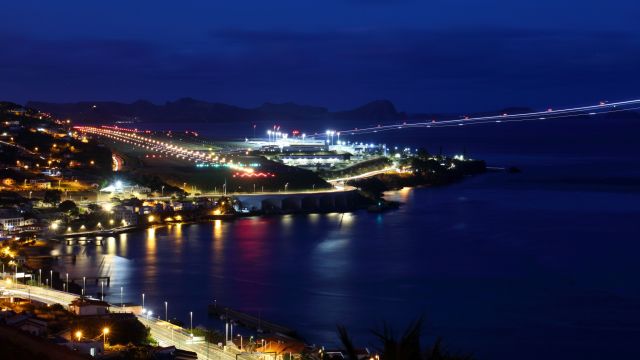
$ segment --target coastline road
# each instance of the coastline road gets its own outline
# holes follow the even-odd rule
[[[149,319],[142,315],[138,315],[138,319],[146,326],[150,328],[152,337],[158,341],[161,346],[174,346],[177,348],[190,351],[197,353],[199,359],[222,359],[235,360],[237,355],[243,353],[236,349],[234,345],[228,346],[225,350],[216,345],[192,337],[188,330],[182,328],[167,322],[151,318]],[[246,353],[242,357],[252,359],[256,358]]]
[[[41,287],[18,284],[14,283],[7,288],[3,289],[5,294],[18,296],[24,298],[31,299],[48,304],[61,304],[66,307],[68,304],[79,297],[74,294],[56,290],[49,289]]]
[[[175,346],[175,348],[196,352],[199,359],[222,359],[235,360],[237,356],[244,359],[258,359],[253,355],[242,352],[237,349],[235,345],[230,345],[226,349],[222,349],[216,345],[203,341],[194,341],[188,330],[164,321],[148,318],[142,315],[137,315],[138,320],[150,328],[151,336],[158,341],[161,346]],[[0,289],[3,296],[18,296],[24,298],[31,299],[48,304],[60,304],[66,307],[74,300],[79,298],[78,295],[61,291],[39,287],[12,283],[7,287]]]
[[[353,180],[365,178],[386,173],[395,171],[397,173],[398,169],[394,167],[388,167],[381,169],[372,171],[357,175],[335,179],[327,180],[326,181],[332,184]]]

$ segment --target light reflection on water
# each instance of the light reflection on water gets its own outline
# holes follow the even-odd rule
[[[585,346],[598,346],[585,340],[596,334],[620,349],[629,344],[630,335],[621,324],[640,324],[640,316],[619,310],[616,300],[605,301],[597,295],[606,292],[633,305],[640,296],[640,288],[631,286],[640,272],[635,256],[638,245],[627,240],[639,234],[628,219],[639,212],[640,195],[628,193],[602,195],[541,188],[539,184],[523,185],[523,177],[513,178],[491,173],[448,188],[408,190],[390,193],[389,198],[407,203],[397,211],[381,214],[355,213],[253,218],[188,225],[176,224],[106,239],[104,247],[60,246],[59,252],[80,254],[76,265],[64,264],[75,275],[106,270],[113,279],[106,299],[120,303],[119,286],[124,286],[124,301],[140,302],[140,294],[145,292],[147,307],[161,313],[164,301],[169,301],[169,315],[187,320],[189,311],[194,311],[194,324],[218,325],[206,316],[206,305],[214,300],[299,330],[310,342],[334,342],[336,323],[348,325],[357,339],[371,340],[369,329],[384,319],[399,327],[421,314],[427,315],[430,334],[441,335],[458,350],[473,352],[487,358],[503,358],[493,344],[500,343],[507,353],[514,353],[523,347],[543,343],[556,349],[578,352]],[[515,345],[503,329],[519,329],[523,340]],[[601,327],[588,325],[585,319],[621,330],[613,337]],[[581,203],[578,217],[575,208],[554,206],[560,194],[565,204]],[[611,227],[624,236],[610,238]],[[586,324],[580,328],[563,326],[572,323]],[[577,300],[584,306],[570,306]],[[88,293],[98,290],[92,284]]]

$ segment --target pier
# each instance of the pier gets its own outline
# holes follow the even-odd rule
[[[142,228],[137,225],[128,225],[109,229],[102,229],[92,230],[77,232],[68,232],[55,235],[51,238],[67,241],[77,239],[85,241],[93,239],[100,240],[104,237],[114,236],[119,234],[136,230]]]
[[[101,246],[103,243],[103,238],[101,237],[92,238],[86,237],[81,237],[79,238],[65,238],[64,241],[66,245],[90,245],[94,244],[97,246]]]
[[[210,304],[208,308],[209,315],[215,315],[227,320],[231,320],[247,328],[255,329],[259,332],[265,332],[284,335],[285,336],[293,338],[298,338],[297,333],[293,330],[281,325],[262,320],[260,317],[256,317],[247,313],[232,309],[228,307],[215,304]]]
[[[95,285],[99,284],[101,280],[106,281],[105,284],[108,288],[110,285],[110,276],[89,276],[85,277],[82,277],[70,278],[69,281],[74,284],[77,280],[80,284],[86,281],[95,280]]]

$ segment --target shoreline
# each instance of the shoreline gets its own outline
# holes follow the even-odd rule
[[[337,211],[333,210],[323,211],[283,211],[275,212],[255,211],[248,213],[240,213],[221,215],[209,215],[196,220],[174,221],[162,223],[150,223],[113,229],[89,231],[81,234],[59,234],[49,237],[43,237],[43,241],[55,241],[59,243],[66,239],[76,239],[85,237],[102,238],[127,233],[132,233],[145,230],[152,228],[161,228],[173,225],[181,225],[204,224],[216,221],[233,221],[244,218],[271,218],[289,215],[297,216],[300,215],[316,215],[355,213],[363,211],[370,213],[385,212],[389,210],[394,210],[403,205],[400,202],[385,200],[386,192],[400,191],[405,188],[414,189],[441,187],[449,186],[464,180],[463,178],[444,184],[434,184],[430,183],[420,184],[415,184],[393,188],[383,191],[370,205],[375,207],[375,200],[383,200],[387,207],[373,210],[370,206],[354,208],[344,211]],[[505,172],[506,168],[487,167],[487,172]],[[366,193],[365,189],[357,191]],[[471,177],[475,175],[468,175],[464,177]]]

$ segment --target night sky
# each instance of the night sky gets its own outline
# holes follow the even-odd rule
[[[390,99],[401,110],[413,112],[490,110],[508,106],[555,107],[640,97],[640,3],[636,0],[428,0],[220,1],[45,1],[3,1],[0,28],[0,99],[21,102],[32,100],[67,102],[86,100],[134,101],[141,98],[160,103],[186,97],[245,106],[256,106],[264,102],[294,102],[328,107],[333,110],[347,109],[375,99]]]

